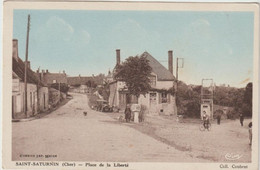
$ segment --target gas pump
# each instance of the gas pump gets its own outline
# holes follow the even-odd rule
[[[201,106],[200,113],[202,121],[203,119],[202,117],[205,112],[211,120],[212,118],[213,120],[213,98],[214,90],[213,83],[213,79],[202,79],[201,94]]]

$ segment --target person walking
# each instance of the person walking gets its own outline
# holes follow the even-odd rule
[[[243,125],[244,117],[242,113],[240,113],[239,117],[240,115],[240,123],[242,127]]]
[[[209,116],[205,113],[207,112],[203,111],[203,117],[202,115],[203,121],[203,125],[205,129],[208,129],[209,123]]]
[[[130,122],[131,116],[131,110],[129,106],[127,104],[125,111],[125,116],[126,122]]]
[[[218,114],[217,117],[217,124],[220,125],[221,118],[221,114]]]

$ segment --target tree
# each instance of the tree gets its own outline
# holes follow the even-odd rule
[[[125,82],[126,85],[130,94],[134,95],[138,98],[141,94],[144,95],[149,91],[151,87],[150,84],[150,78],[152,69],[150,65],[149,66],[149,61],[145,57],[141,57],[135,56],[136,57],[131,57],[127,58],[125,62],[116,66],[115,75],[115,77],[117,80]]]
[[[245,89],[244,97],[243,100],[244,104],[242,106],[242,111],[243,111],[245,116],[250,116],[251,118],[252,114],[252,91],[253,85],[252,83],[248,83]]]
[[[67,93],[69,89],[68,85],[64,83],[54,83],[49,86],[55,89],[58,90],[60,90],[62,92],[67,94]]]

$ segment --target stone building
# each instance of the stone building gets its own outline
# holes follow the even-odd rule
[[[41,74],[39,69],[38,71],[37,69],[37,73],[40,78],[41,81],[46,85],[50,86],[52,84],[57,83],[68,84],[67,76],[64,70],[62,73],[52,73],[47,70],[42,70]]]
[[[175,78],[173,75],[173,58],[172,51],[168,51],[168,61],[169,71],[161,64],[150,54],[147,51],[140,55],[147,58],[152,69],[152,72],[150,77],[151,83],[151,89],[145,96],[141,95],[138,99],[136,96],[130,95],[124,82],[115,80],[110,83],[110,89],[109,104],[112,106],[117,107],[121,110],[124,110],[127,104],[137,103],[145,106],[149,112],[149,114],[160,114],[171,115],[176,114],[177,108],[174,94],[172,92],[176,85]],[[120,64],[120,50],[116,51],[117,64]]]

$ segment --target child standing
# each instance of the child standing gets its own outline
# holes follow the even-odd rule
[[[249,126],[249,145],[253,144],[252,143],[252,122],[250,122],[248,126]]]

